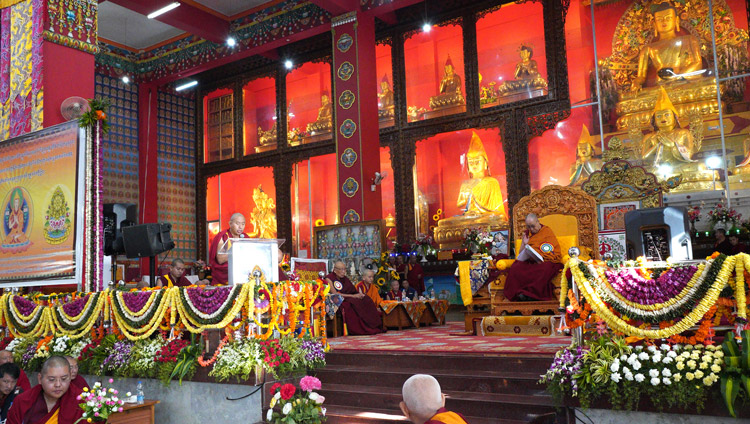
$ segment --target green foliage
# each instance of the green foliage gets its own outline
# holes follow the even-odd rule
[[[170,375],[169,379],[177,378],[179,381],[180,386],[183,379],[193,375],[196,369],[197,358],[201,355],[200,338],[191,333],[191,343],[180,351],[177,357],[177,361]]]
[[[100,122],[102,133],[106,134],[109,130],[109,124],[106,113],[110,105],[109,99],[102,99],[94,98],[88,100],[90,110],[84,113],[79,119],[79,126],[83,128],[88,128],[92,129],[95,128],[96,122]]]
[[[724,354],[724,362],[726,366],[721,375],[720,385],[722,398],[731,416],[736,418],[735,402],[742,391],[747,396],[750,392],[750,330],[743,330],[741,344],[736,343],[734,332],[728,332],[722,345],[722,350]],[[750,397],[746,398],[743,395],[743,399],[750,399]]]

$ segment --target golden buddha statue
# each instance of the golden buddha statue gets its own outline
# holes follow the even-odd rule
[[[319,109],[316,121],[307,125],[307,132],[314,136],[314,133],[326,133],[332,131],[332,121],[333,117],[332,104],[327,94],[323,94],[321,98],[321,106]]]
[[[594,158],[596,151],[596,147],[587,127],[583,124],[577,147],[577,159],[574,165],[571,167],[570,186],[580,185],[594,172],[601,168],[602,161]]]
[[[378,98],[378,114],[380,119],[394,118],[394,94],[391,88],[387,75],[384,75],[380,83],[381,91],[377,94]]]
[[[533,48],[527,44],[521,44],[517,50],[521,60],[516,66],[514,74],[514,80],[506,81],[499,85],[498,92],[499,96],[504,97],[524,93],[535,90],[542,90],[536,95],[545,95],[547,88],[547,81],[539,72],[536,60],[532,59],[533,55]]]
[[[462,105],[466,102],[462,94],[461,77],[455,73],[455,69],[449,55],[444,67],[444,75],[440,83],[439,90],[439,94],[430,98],[430,106],[433,110],[453,106]]]
[[[440,220],[435,231],[435,238],[442,248],[451,248],[461,245],[465,228],[486,227],[496,230],[507,228],[507,219],[500,185],[497,179],[491,176],[488,166],[488,157],[481,140],[474,131],[466,157],[468,169],[471,178],[462,182],[457,201],[457,206],[462,210],[462,214]]]
[[[275,208],[275,202],[263,190],[260,185],[253,190],[253,200],[255,204],[255,208],[251,213],[251,222],[254,228],[252,232],[248,234],[251,237],[271,239],[276,237],[277,225],[276,217],[274,212]]]
[[[274,122],[271,129],[267,131],[263,131],[261,126],[258,126],[258,138],[260,146],[264,146],[275,145],[277,142],[277,132],[276,125]]]
[[[656,131],[646,135],[643,139],[640,150],[641,156],[655,171],[660,165],[667,164],[675,168],[687,163],[696,162],[691,157],[701,149],[703,125],[699,116],[695,119],[696,114],[690,124],[690,130],[680,128],[677,119],[677,112],[665,89],[662,86],[659,90],[660,94],[653,113]]]

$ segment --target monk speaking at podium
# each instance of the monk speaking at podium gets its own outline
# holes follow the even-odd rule
[[[67,359],[61,356],[52,356],[44,362],[39,377],[39,384],[29,390],[18,395],[10,409],[6,424],[73,424],[82,416],[83,412],[79,406],[80,402],[77,398],[82,389],[70,384],[71,371]]]
[[[384,332],[383,326],[382,317],[374,303],[369,297],[357,290],[352,282],[346,276],[346,267],[343,261],[336,261],[334,264],[333,272],[326,276],[326,282],[330,285],[330,294],[338,294],[343,297],[343,301],[339,307],[342,312],[349,335],[363,335],[376,334]]]
[[[504,291],[506,298],[513,301],[549,300],[554,298],[554,287],[551,280],[562,268],[560,248],[558,240],[550,228],[541,224],[536,214],[528,214],[525,220],[526,230],[522,237],[522,245],[517,255],[517,259],[509,269]],[[524,257],[532,258],[524,261]]]
[[[229,229],[223,231],[216,235],[211,244],[209,251],[209,264],[211,268],[212,281],[212,285],[220,285],[227,284],[228,280],[228,256],[227,249],[228,239],[233,238],[248,238],[249,236],[244,232],[245,224],[245,217],[240,213],[234,213],[230,218],[229,225]]]

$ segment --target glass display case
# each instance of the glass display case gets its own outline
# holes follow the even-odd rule
[[[293,247],[297,257],[312,258],[311,244],[313,228],[338,223],[337,171],[336,154],[330,154],[313,157],[293,164],[292,185],[291,189],[292,197]]]
[[[463,43],[463,29],[459,23],[447,23],[430,27],[428,31],[421,30],[407,35],[404,42],[404,58],[406,74],[406,99],[408,115],[407,120],[411,122],[466,112],[465,91],[465,81]]]
[[[482,108],[490,107],[536,97],[547,95],[547,75],[543,12],[542,2],[527,2],[522,4],[509,4],[490,12],[482,14],[476,23],[480,94],[480,104]]]
[[[204,162],[206,163],[234,158],[234,115],[233,92],[231,88],[221,88],[213,91],[205,95],[203,99],[204,127]]]
[[[331,65],[323,60],[316,62],[307,62],[289,72],[286,76],[286,90],[288,110],[288,143],[292,146],[332,139],[333,113],[333,104],[331,100]]]
[[[378,109],[379,127],[382,128],[390,127],[395,125],[395,108],[393,86],[392,48],[392,46],[384,42],[376,45],[376,75],[378,79]]]
[[[243,138],[244,154],[248,155],[273,150],[277,147],[276,80],[272,77],[260,77],[247,82],[242,88],[243,102]]]

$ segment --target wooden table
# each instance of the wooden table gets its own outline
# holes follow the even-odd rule
[[[107,424],[154,424],[155,420],[154,416],[155,410],[155,405],[161,401],[155,400],[145,400],[143,404],[125,404],[123,407],[123,411],[115,413],[109,416]]]

